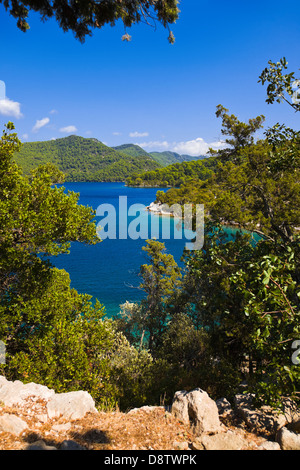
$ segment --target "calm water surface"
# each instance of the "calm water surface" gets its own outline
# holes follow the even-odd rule
[[[52,263],[57,267],[69,272],[71,279],[71,286],[81,293],[86,293],[96,298],[105,306],[108,316],[113,316],[119,312],[119,306],[127,300],[132,302],[141,300],[144,295],[142,291],[137,288],[140,282],[138,275],[140,265],[148,262],[142,248],[146,244],[144,239],[133,240],[129,238],[124,240],[117,239],[113,240],[107,239],[94,246],[88,246],[78,243],[72,243],[70,254],[52,258]],[[127,203],[129,208],[132,204],[142,204],[146,206],[155,200],[156,193],[160,188],[130,188],[121,183],[66,183],[62,186],[81,195],[78,203],[92,207],[95,211],[100,204],[112,204],[115,208],[118,216],[119,210],[119,196],[127,196]],[[161,236],[159,240],[164,242],[168,253],[171,253],[179,264],[185,244],[189,241],[183,235],[181,240],[174,238],[174,231],[171,225],[171,240],[163,240]],[[149,228],[153,217],[158,218],[146,211],[141,215],[148,218]],[[103,217],[96,217],[97,224]],[[128,218],[128,223],[136,217]],[[170,224],[174,224],[173,219]]]

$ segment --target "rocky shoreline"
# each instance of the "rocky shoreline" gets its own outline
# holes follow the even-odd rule
[[[151,204],[145,208],[150,212],[158,215],[165,216],[171,216],[171,217],[183,219],[182,214],[178,214],[173,210],[167,209],[168,206],[165,204],[153,202],[151,202]]]

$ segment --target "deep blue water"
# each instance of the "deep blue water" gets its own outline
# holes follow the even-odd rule
[[[79,203],[91,207],[96,211],[101,204],[110,204],[116,209],[116,239],[105,239],[96,245],[91,246],[80,243],[72,243],[70,254],[51,258],[51,262],[57,267],[65,270],[70,274],[71,286],[79,292],[91,295],[93,300],[97,299],[105,306],[108,317],[115,315],[120,311],[119,306],[126,301],[137,302],[141,300],[145,294],[138,287],[141,281],[138,275],[140,266],[148,263],[146,255],[141,248],[146,245],[145,238],[151,238],[151,227],[159,223],[157,238],[165,244],[167,252],[173,255],[177,264],[182,265],[181,258],[185,245],[190,242],[194,234],[183,229],[182,223],[176,219],[174,229],[174,219],[170,219],[170,239],[163,235],[162,226],[165,222],[166,218],[154,215],[145,210],[130,217],[125,221],[121,216],[121,226],[123,230],[125,225],[126,232],[132,221],[139,219],[143,227],[146,219],[149,227],[147,235],[137,239],[130,238],[122,239],[118,238],[119,230],[119,198],[126,195],[128,209],[134,204],[141,204],[145,207],[155,200],[157,190],[165,188],[134,188],[126,187],[124,183],[64,183],[64,187],[79,194]],[[95,220],[97,224],[103,220],[107,213],[103,213],[101,217],[96,216]],[[236,229],[227,227],[226,231],[230,237]],[[140,231],[139,226],[136,231]]]
[[[125,239],[106,239],[94,246],[90,246],[79,243],[71,243],[71,253],[50,259],[54,265],[69,272],[71,280],[71,286],[81,293],[86,293],[98,299],[105,307],[108,317],[119,313],[119,305],[127,300],[131,302],[140,301],[145,294],[137,288],[140,282],[138,275],[140,265],[147,263],[146,255],[141,248],[146,245],[145,239],[138,239],[134,240],[129,238]],[[127,196],[127,205],[138,204],[148,205],[155,200],[156,193],[160,188],[130,188],[121,183],[66,183],[62,186],[68,189],[80,194],[79,203],[90,206],[95,210],[102,204],[111,204],[115,207],[118,221],[120,196]],[[189,241],[184,236],[183,232],[175,232],[183,235],[181,240],[174,238],[173,226],[174,222],[171,218],[171,224],[170,231],[171,237],[168,241],[160,236],[159,239],[164,242],[168,253],[171,253],[179,264],[185,244]],[[148,219],[150,233],[152,218],[159,219],[161,224],[163,218],[145,211],[140,216]],[[103,216],[95,218],[97,223],[103,220]],[[136,216],[128,219],[129,224]],[[163,234],[160,226],[159,235]]]

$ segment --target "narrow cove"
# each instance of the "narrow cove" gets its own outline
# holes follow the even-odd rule
[[[119,313],[119,305],[127,301],[132,302],[138,302],[144,297],[144,293],[138,288],[140,281],[138,274],[141,264],[148,263],[142,248],[146,243],[144,239],[128,239],[106,239],[94,246],[88,246],[78,243],[71,243],[70,254],[51,258],[51,262],[59,269],[64,269],[70,274],[71,286],[79,292],[88,294],[105,306],[107,316],[111,317]],[[80,194],[79,203],[91,207],[96,211],[100,204],[110,204],[115,207],[118,220],[119,196],[127,196],[128,207],[134,204],[142,204],[146,206],[155,200],[157,191],[165,188],[136,188],[128,187],[123,183],[83,183],[63,183],[64,188]],[[170,219],[170,239],[159,239],[166,244],[167,253],[171,253],[178,264],[182,265],[180,260],[187,240],[184,236],[182,227],[182,239],[174,238],[174,224],[178,225],[178,220]],[[151,218],[161,217],[146,211],[140,216],[148,218],[149,228],[151,225]],[[101,219],[97,216],[96,223]]]

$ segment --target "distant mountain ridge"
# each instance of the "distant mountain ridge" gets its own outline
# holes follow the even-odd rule
[[[198,160],[208,158],[204,155],[195,156],[185,155],[181,155],[175,152],[170,151],[156,152],[147,152],[139,146],[135,144],[124,144],[119,146],[112,148],[118,151],[121,151],[128,154],[133,156],[142,155],[144,156],[149,155],[163,167],[176,163],[186,161]]]
[[[56,165],[59,169],[65,173],[67,181],[124,181],[131,175],[135,173],[145,172],[159,168],[161,166],[146,152],[143,154],[131,155],[127,153],[119,151],[105,145],[101,142],[94,138],[86,138],[73,135],[67,137],[49,141],[23,143],[20,152],[16,153],[15,160],[22,168],[25,174],[29,174],[31,170],[42,164],[50,162]]]
[[[74,135],[49,141],[26,142],[22,146],[20,152],[15,154],[15,160],[22,168],[25,174],[30,174],[30,171],[34,169],[38,166],[49,162],[55,164],[66,176],[67,181],[125,181],[130,177],[177,163],[207,158],[203,156],[195,157],[184,155],[180,155],[174,152],[167,151],[163,152],[147,152],[139,146],[134,144],[125,144],[115,147],[109,147],[95,138],[86,138]]]
[[[132,156],[149,156],[149,153],[148,153],[143,149],[139,146],[135,144],[123,144],[118,146],[112,147],[115,150],[120,152],[125,153]]]

